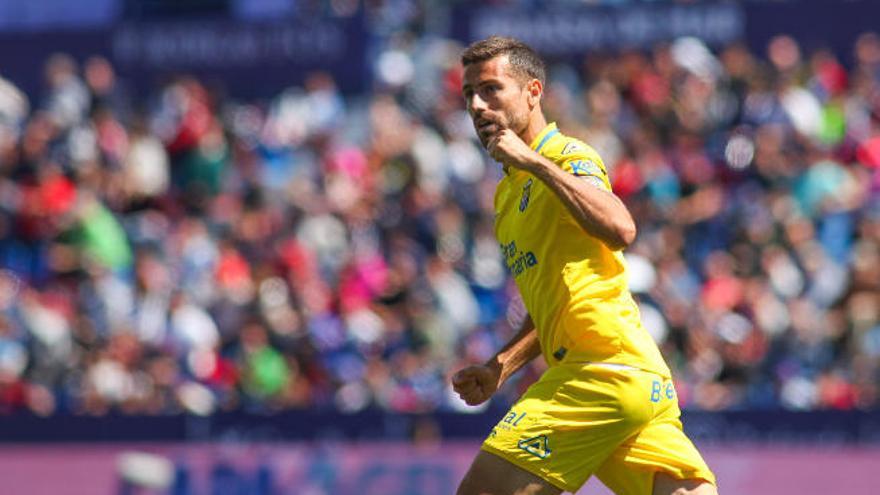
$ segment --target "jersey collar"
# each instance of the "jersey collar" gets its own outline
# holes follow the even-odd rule
[[[541,148],[555,135],[559,133],[559,131],[555,122],[551,122],[535,137],[530,145],[531,148],[537,152],[540,152]]]

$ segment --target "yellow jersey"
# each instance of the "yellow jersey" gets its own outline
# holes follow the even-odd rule
[[[613,251],[601,241],[585,232],[553,191],[540,180],[527,172],[509,166],[506,176],[498,183],[494,203],[496,216],[495,231],[507,266],[515,280],[527,309],[536,327],[545,360],[552,366],[564,362],[588,362],[626,365],[670,377],[670,372],[654,341],[641,324],[638,308],[628,291],[625,261],[621,251]],[[594,182],[596,186],[611,191],[610,181],[603,163],[596,151],[579,140],[561,134],[552,122],[530,143],[533,149],[568,172]]]

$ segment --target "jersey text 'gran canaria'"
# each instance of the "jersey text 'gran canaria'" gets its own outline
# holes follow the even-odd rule
[[[509,166],[506,176],[500,181],[495,195],[496,233],[506,264],[517,284],[526,307],[536,326],[545,360],[552,366],[564,360],[628,365],[668,377],[670,373],[655,343],[641,324],[638,309],[627,288],[626,267],[621,251],[613,251],[598,239],[585,232],[555,194],[541,181],[527,172]],[[532,148],[568,172],[593,182],[595,186],[610,191],[611,187],[604,165],[596,152],[581,141],[561,134],[554,124],[549,124],[531,143]]]

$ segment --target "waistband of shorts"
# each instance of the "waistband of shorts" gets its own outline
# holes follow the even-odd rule
[[[560,347],[552,356],[552,361],[548,362],[551,366],[556,365],[574,365],[594,367],[619,371],[639,371],[659,376],[664,379],[671,379],[671,376],[651,369],[646,369],[628,364],[611,361],[593,361],[585,356],[581,356],[575,352],[571,352],[564,347]]]
[[[616,370],[627,371],[644,371],[639,368],[629,365],[617,363],[603,362],[590,362],[589,361],[582,363],[585,365],[594,367],[598,367]]]

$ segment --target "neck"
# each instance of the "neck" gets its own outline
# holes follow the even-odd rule
[[[532,114],[528,124],[523,132],[518,135],[529,146],[535,138],[548,125],[545,117],[539,109],[536,109]]]

